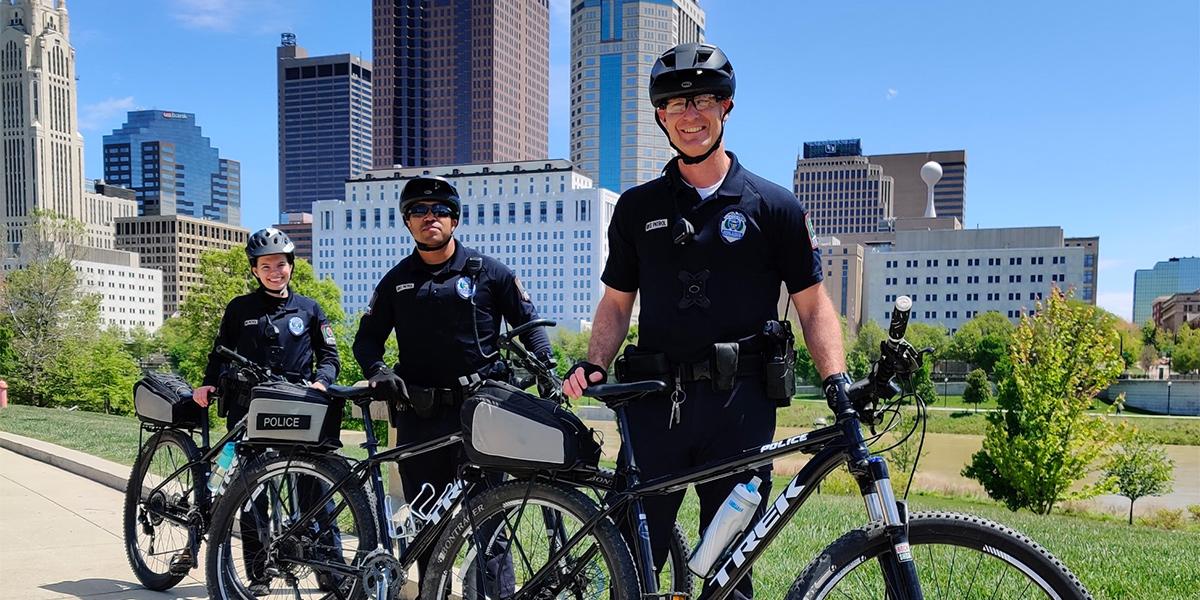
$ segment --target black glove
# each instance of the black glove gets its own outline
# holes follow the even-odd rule
[[[568,377],[578,368],[582,368],[584,372],[585,381],[590,385],[606,383],[608,375],[605,369],[600,366],[585,360],[580,360],[575,363],[568,369],[567,373]],[[594,373],[601,373],[602,379],[597,382],[592,381],[591,375]]]
[[[369,379],[369,385],[376,390],[375,398],[385,401],[391,406],[403,411],[409,403],[409,396],[404,381],[389,368],[385,366],[379,368]]]
[[[852,382],[848,374],[842,372],[829,376],[823,381],[822,388],[828,404],[829,408],[836,413],[838,412],[837,406],[844,401],[844,406],[850,406],[848,390]]]

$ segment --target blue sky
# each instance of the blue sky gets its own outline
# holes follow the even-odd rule
[[[966,227],[1060,225],[1068,236],[1101,236],[1099,304],[1130,319],[1134,270],[1173,256],[1200,256],[1200,2],[1186,0],[1133,4],[1122,2],[921,2],[701,0],[707,15],[707,38],[729,53],[738,74],[737,109],[732,113],[726,140],[745,166],[788,188],[798,149],[804,141],[860,137],[867,154],[966,148],[968,156]],[[80,124],[86,143],[86,175],[100,177],[102,136],[121,125],[128,109],[191,111],[223,156],[242,161],[243,226],[253,229],[271,224],[277,217],[275,49],[281,32],[292,31],[312,55],[351,52],[371,57],[369,0],[70,0],[72,39],[78,58]],[[568,116],[569,0],[551,0],[551,156],[567,158]]]

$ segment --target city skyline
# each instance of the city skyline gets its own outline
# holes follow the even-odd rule
[[[1200,84],[1179,74],[1200,70],[1200,37],[1193,25],[1200,16],[1194,3],[1173,2],[1128,14],[1116,3],[1081,13],[1068,7],[1044,7],[1030,20],[1028,7],[934,4],[918,7],[872,6],[872,19],[863,19],[860,6],[771,4],[771,18],[732,2],[704,1],[707,40],[725,48],[738,72],[739,89],[726,140],[747,167],[788,188],[801,143],[819,139],[863,138],[866,155],[964,148],[971,156],[970,210],[965,228],[1062,225],[1065,235],[1103,237],[1097,303],[1127,319],[1131,317],[1134,270],[1171,257],[1197,254],[1188,240],[1200,221],[1200,137],[1177,133],[1200,130]],[[277,203],[272,52],[282,31],[296,32],[314,54],[351,53],[370,59],[371,16],[368,2],[333,11],[315,2],[246,2],[234,4],[190,0],[156,4],[132,1],[126,10],[105,12],[90,2],[71,4],[73,39],[79,62],[80,121],[85,138],[86,176],[99,177],[100,135],[118,125],[125,112],[137,108],[172,108],[202,114],[213,141],[231,156],[243,157],[243,223],[252,229],[275,223]],[[550,2],[550,157],[569,157],[569,2]],[[170,42],[196,51],[163,53],[157,49]],[[1151,36],[1155,44],[1115,44]],[[781,52],[780,40],[796,41],[796,47]],[[820,42],[837,31],[838,44]],[[844,41],[848,30],[856,33],[853,43]],[[1019,41],[1009,34],[1026,30]]]

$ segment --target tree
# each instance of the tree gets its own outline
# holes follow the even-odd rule
[[[858,380],[865,376],[869,370],[871,363],[879,358],[880,344],[888,336],[881,326],[874,321],[868,319],[860,327],[852,342],[847,349],[847,362],[848,372],[853,380]]]
[[[1101,418],[1086,414],[1096,393],[1110,385],[1123,367],[1118,353],[1116,332],[1106,326],[1092,305],[1070,302],[1056,287],[1034,316],[1023,316],[1013,336],[1007,369],[999,383],[998,411],[989,413],[983,446],[962,473],[981,482],[988,494],[1012,510],[1028,508],[1039,514],[1048,514],[1060,500],[1094,496],[1104,486],[1086,485],[1077,490],[1071,488],[1096,469],[1095,464],[1116,437],[1118,429]]]
[[[564,329],[559,331],[552,341],[552,350],[556,361],[558,365],[557,370],[560,377],[565,377],[569,368],[578,361],[587,359],[588,346],[590,342],[590,331],[572,332]]]
[[[1005,355],[1015,327],[1008,318],[996,311],[987,311],[969,320],[955,333],[946,357],[968,362],[990,374],[994,372],[996,363]]]
[[[1200,329],[1194,329],[1186,325],[1180,325],[1177,334],[1178,338],[1174,345],[1171,364],[1172,370],[1179,373],[1188,373],[1200,369]]]
[[[822,379],[817,369],[810,353],[802,336],[797,336],[795,357],[794,364],[794,373],[800,380],[806,382],[810,385],[819,387],[822,383]]]
[[[244,250],[240,246],[221,251],[206,251],[200,257],[198,268],[199,279],[205,284],[191,289],[180,310],[180,315],[164,323],[162,334],[173,364],[183,377],[196,386],[203,378],[209,353],[212,349],[226,307],[233,298],[256,289],[258,285],[251,274]],[[310,263],[303,259],[296,259],[290,285],[295,292],[316,300],[337,332],[337,326],[346,318],[340,302],[340,291],[331,279],[317,279]],[[344,364],[353,357],[338,353]]]
[[[975,405],[977,410],[980,403],[988,402],[992,399],[992,395],[989,382],[986,373],[981,368],[976,368],[969,373],[966,378],[967,385],[963,395],[964,401]]]
[[[72,263],[84,234],[82,223],[47,212],[35,211],[24,234],[20,260],[21,268],[6,274],[0,285],[0,301],[5,329],[10,337],[7,346],[10,371],[10,393],[14,401],[41,406],[51,404],[55,396],[53,382],[64,364],[63,357],[72,353],[79,354],[88,340],[99,330],[99,296],[80,292],[77,274]]]
[[[1104,478],[1109,481],[1118,494],[1130,499],[1129,524],[1133,524],[1133,511],[1136,500],[1143,497],[1161,495],[1172,491],[1174,461],[1167,457],[1165,450],[1160,446],[1153,444],[1144,436],[1135,434],[1121,444],[1111,453],[1103,473]]]
[[[938,397],[936,387],[932,380],[932,368],[931,363],[936,360],[949,348],[949,339],[948,332],[943,326],[921,323],[910,323],[906,331],[905,338],[918,350],[929,348],[933,349],[932,357],[925,357],[920,368],[913,376],[914,391],[929,403]]]

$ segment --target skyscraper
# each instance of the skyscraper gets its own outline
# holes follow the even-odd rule
[[[1139,269],[1134,272],[1133,322],[1138,325],[1143,325],[1153,317],[1153,303],[1156,298],[1183,292],[1191,292],[1200,288],[1200,257],[1173,257],[1165,261],[1159,261],[1150,269]]]
[[[872,155],[867,157],[871,164],[882,166],[884,174],[893,178],[895,183],[894,199],[894,214],[897,219],[922,217],[927,203],[927,188],[920,176],[920,169],[926,162],[935,161],[942,165],[943,175],[934,188],[934,201],[937,217],[955,217],[965,225],[965,215],[966,201],[965,197],[967,162],[965,150],[951,150],[895,154]]]
[[[373,0],[374,109],[373,114],[374,168],[484,163],[544,159],[548,155],[549,82],[549,0]]]
[[[181,215],[239,225],[240,221],[240,162],[219,157],[219,152],[196,124],[194,114],[169,111],[146,110],[129,112],[127,122],[119,129],[104,137],[104,172],[106,181],[134,190],[137,194],[139,215]]]
[[[882,167],[870,163],[862,154],[860,139],[811,142],[803,144],[803,154],[798,158],[794,173],[793,190],[798,199],[808,208],[815,236],[837,236],[868,233],[890,228],[893,221],[893,178],[886,175]]]
[[[343,198],[346,180],[370,169],[372,150],[372,68],[370,62],[349,54],[309,57],[305,49],[297,45],[294,34],[284,32],[277,54],[279,177],[279,213],[310,212],[312,203],[319,200],[339,200]]]
[[[48,210],[73,219],[83,219],[83,140],[77,128],[76,72],[75,51],[70,44],[68,15],[65,3],[58,0],[20,0],[14,4],[4,1],[0,22],[0,180],[0,225],[5,231],[6,250],[13,255],[17,254],[28,219],[35,210]]]
[[[658,176],[665,162],[674,155],[666,136],[656,124],[654,110],[647,97],[648,76],[656,59],[668,49],[680,43],[704,41],[704,13],[696,0],[572,0],[571,5],[570,158],[584,172],[595,179],[600,187],[622,191]]]

